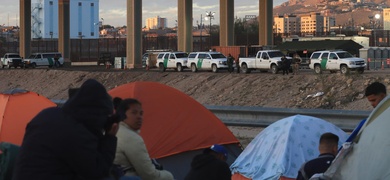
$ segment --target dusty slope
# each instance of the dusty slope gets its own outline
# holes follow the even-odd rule
[[[365,86],[370,83],[377,80],[386,83],[386,85],[390,84],[390,77],[387,70],[371,71],[367,71],[362,75],[354,73],[346,76],[338,73],[334,74],[325,73],[321,75],[315,75],[311,70],[304,70],[301,74],[293,76],[285,76],[277,74],[254,72],[250,74],[241,74],[222,72],[218,73],[204,72],[194,73],[186,71],[181,73],[172,71],[161,73],[156,71],[130,70],[125,71],[119,70],[112,70],[108,71],[101,68],[94,67],[68,68],[58,70],[48,69],[1,69],[0,74],[1,78],[0,91],[2,91],[13,88],[21,88],[36,92],[45,96],[51,99],[67,99],[67,90],[71,87],[77,87],[88,78],[93,78],[98,80],[104,84],[109,90],[119,85],[135,81],[156,81],[176,88],[192,97],[202,104],[213,105],[242,106],[261,106],[268,107],[301,108],[343,109],[360,110],[371,110],[371,108],[365,100],[363,95]],[[324,92],[324,95],[316,98],[305,98],[309,95],[318,92]]]

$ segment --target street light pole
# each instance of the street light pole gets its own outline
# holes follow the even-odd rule
[[[211,22],[212,24],[211,20],[214,19],[215,12],[213,12],[209,11],[211,12],[206,12],[206,16],[205,18],[206,22],[208,20],[210,20],[209,35],[210,49],[210,51],[212,46],[211,35],[211,27],[212,29],[211,24],[212,26]]]
[[[376,48],[377,44],[376,31],[378,23],[380,16],[380,14],[375,14],[375,17],[376,21],[374,23],[374,30],[373,28],[374,32],[374,45]]]

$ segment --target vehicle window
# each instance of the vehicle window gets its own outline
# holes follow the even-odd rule
[[[197,54],[195,53],[191,54],[189,54],[188,58],[195,58]]]
[[[159,54],[158,57],[160,59],[165,55],[163,54]]]
[[[146,54],[143,54],[143,58],[144,58],[148,57],[148,53],[144,53]]]
[[[208,54],[206,54],[205,57],[205,59],[212,59],[210,55]]]
[[[43,58],[54,58],[55,54],[43,54]]]
[[[169,53],[166,53],[163,58],[164,59],[168,59],[169,55]]]
[[[174,54],[170,54],[170,58],[169,56],[170,59],[175,59],[175,55]]]
[[[342,58],[349,58],[353,57],[352,54],[351,54],[348,52],[340,52],[336,54],[339,56],[337,57]]]
[[[285,55],[286,54],[284,54],[280,51],[272,51],[268,52],[269,57],[272,58],[277,57],[281,57]]]
[[[328,58],[329,53],[323,53],[321,57],[321,59],[326,58]]]
[[[260,58],[261,57],[261,53],[258,53],[257,56],[257,58]]]
[[[206,56],[206,54],[199,54],[198,57],[200,59],[204,59]]]
[[[329,58],[330,59],[338,59],[336,54],[334,53],[330,53]]]
[[[313,53],[311,57],[311,59],[318,59],[320,57],[321,53]]]
[[[20,56],[16,54],[12,54],[7,57],[11,58],[20,58]]]
[[[212,59],[225,58],[226,58],[223,54],[219,53],[217,54],[211,54]]]
[[[261,56],[263,60],[264,59],[267,59],[268,57],[267,53],[263,52]]]
[[[30,59],[34,59],[36,56],[36,54],[33,54],[28,57]]]
[[[40,55],[39,53],[35,58],[37,59],[41,59],[42,57],[41,53]]]
[[[175,56],[176,54],[176,58],[183,58],[188,57],[188,54],[186,53],[176,53]]]

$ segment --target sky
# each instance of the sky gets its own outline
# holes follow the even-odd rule
[[[148,18],[159,16],[163,18],[167,18],[168,23],[167,24],[168,27],[173,27],[176,25],[177,15],[177,0],[143,0],[142,19],[143,27],[145,24],[145,20]],[[104,18],[104,24],[108,24],[116,27],[126,25],[126,4],[127,0],[99,0],[99,19]],[[214,19],[212,21],[213,24],[219,24],[219,0],[193,0],[193,25],[197,24],[197,20],[200,24],[201,14],[204,18],[206,12],[215,12]],[[19,25],[19,0],[1,0],[0,13],[0,25]],[[243,18],[246,15],[258,15],[259,0],[235,0],[235,17]],[[276,6],[289,0],[274,0],[272,5]],[[202,20],[203,24],[204,20]]]

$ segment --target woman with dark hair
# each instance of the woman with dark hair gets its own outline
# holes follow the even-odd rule
[[[153,180],[157,179],[162,180],[174,180],[173,175],[169,172],[165,170],[157,169],[150,158],[143,139],[139,134],[140,130],[142,126],[143,118],[143,111],[141,103],[138,100],[129,98],[130,99],[126,99],[114,98],[113,102],[117,114],[126,116],[125,118],[119,125],[119,129],[117,134],[118,142],[114,164],[120,165],[124,170],[126,176],[139,176],[143,180]]]

